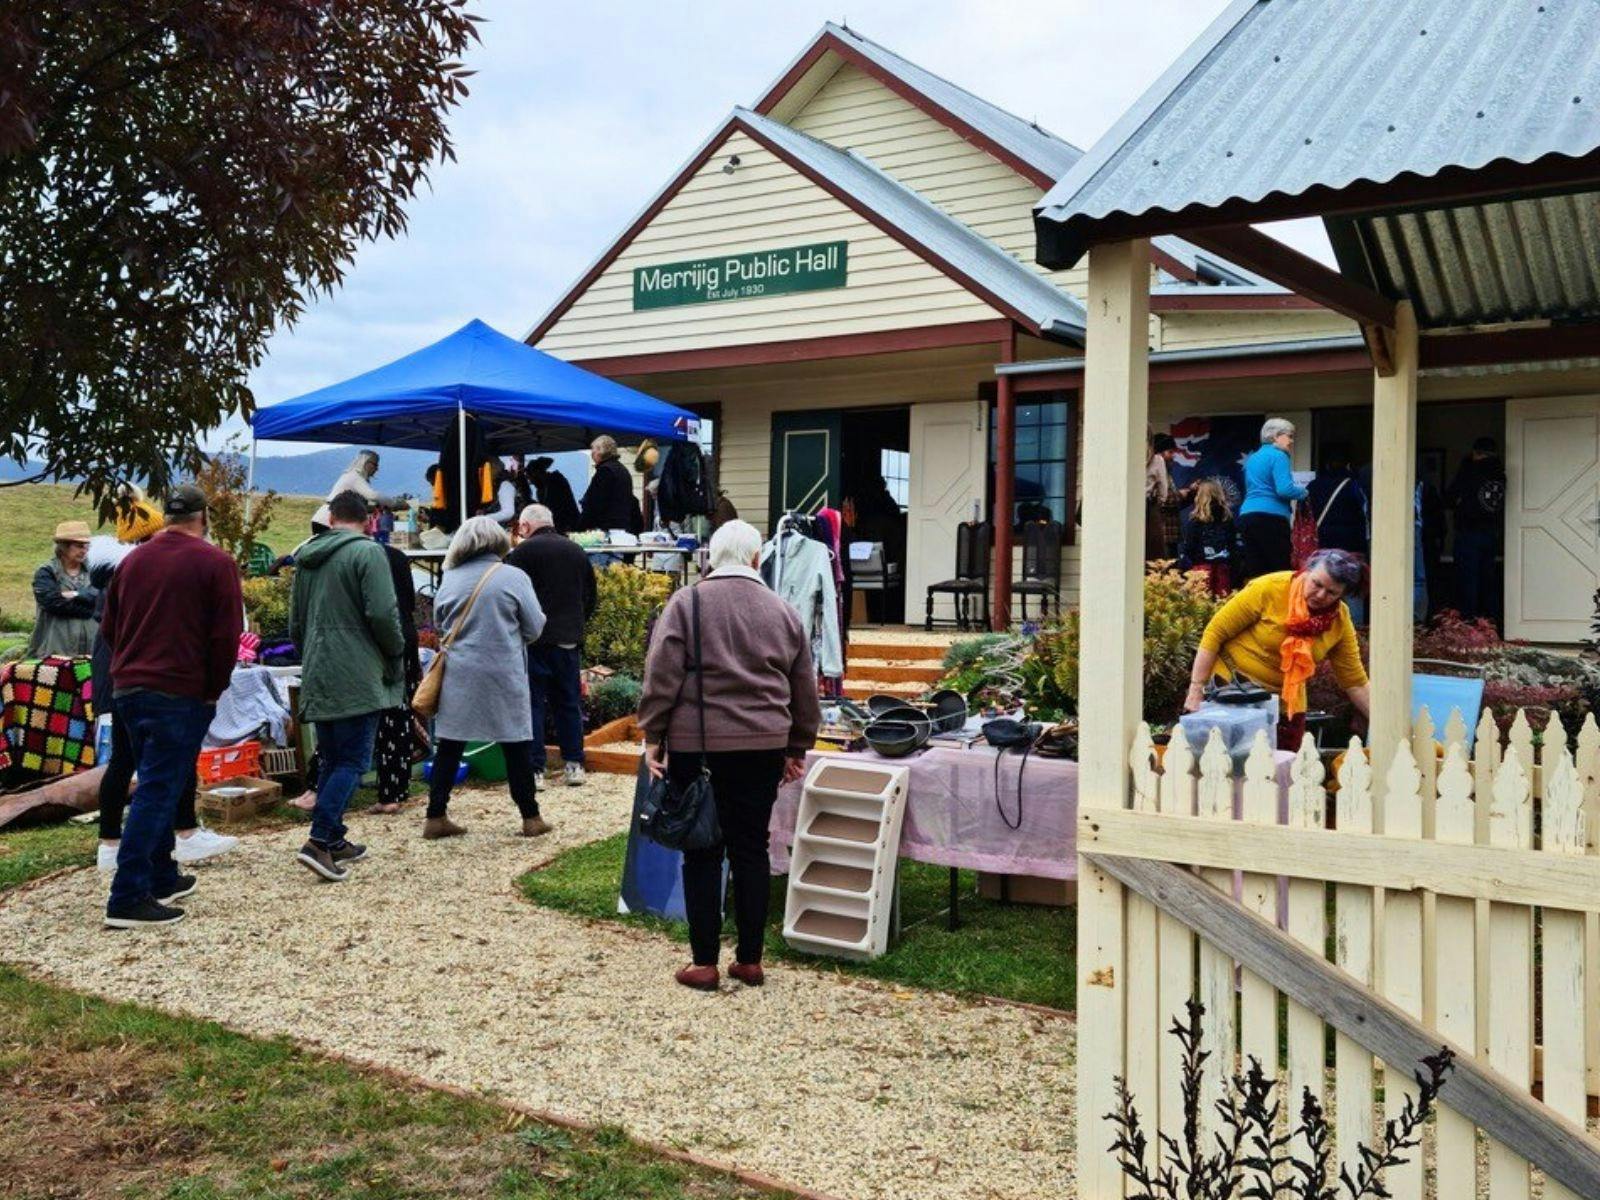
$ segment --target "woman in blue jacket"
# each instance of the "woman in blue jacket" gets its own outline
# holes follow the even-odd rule
[[[1259,449],[1247,458],[1244,467],[1245,493],[1237,523],[1240,541],[1240,585],[1260,575],[1291,569],[1291,504],[1307,496],[1307,490],[1293,480],[1291,454],[1295,437],[1295,426],[1282,418],[1270,418],[1262,426]]]

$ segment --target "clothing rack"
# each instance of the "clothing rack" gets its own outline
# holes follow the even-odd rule
[[[818,516],[791,509],[780,516],[768,545],[772,546],[770,588],[781,596],[785,561],[784,547],[786,536],[791,533],[822,545],[828,550],[830,561],[837,563],[839,556],[838,547],[829,545],[827,539],[819,536]],[[841,648],[845,641],[846,627],[843,617],[843,598],[836,595],[834,613],[821,612],[821,619],[833,622],[838,633]],[[830,698],[842,693],[843,667],[837,679],[822,673],[819,662],[819,677],[822,695]]]

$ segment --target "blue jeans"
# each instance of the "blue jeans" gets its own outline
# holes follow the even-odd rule
[[[556,739],[564,762],[582,764],[584,760],[583,725],[579,683],[580,649],[533,645],[528,648],[528,663],[533,731],[533,765],[536,772],[543,773],[546,763],[545,735],[547,706],[553,708]]]
[[[129,803],[106,911],[113,915],[125,914],[145,900],[171,893],[179,874],[173,857],[175,813],[180,797],[194,773],[197,758],[215,706],[193,699],[137,690],[113,701],[114,721],[125,730],[139,780]]]
[[[347,831],[343,819],[350,800],[361,778],[370,767],[380,713],[375,712],[329,721],[315,721],[318,754],[320,759],[317,799],[312,816],[310,840],[325,845],[336,845],[345,839]]]

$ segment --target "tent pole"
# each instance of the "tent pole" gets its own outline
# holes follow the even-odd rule
[[[252,435],[247,471],[246,492],[244,503],[244,515],[247,522],[251,513],[256,473],[258,440]]]
[[[463,405],[458,400],[459,477],[460,509],[460,522],[464,523],[470,515],[468,504],[468,478],[470,474],[470,465],[468,461],[466,416]]]

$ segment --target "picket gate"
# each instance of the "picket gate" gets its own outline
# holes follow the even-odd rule
[[[1213,1103],[1252,1057],[1283,1081],[1287,1109],[1297,1113],[1305,1089],[1333,1107],[1337,1161],[1356,1169],[1361,1141],[1370,1144],[1415,1090],[1412,1061],[1382,1062],[1361,1028],[1258,955],[1251,970],[1194,926],[1206,927],[1175,891],[1150,883],[1157,868],[1206,885],[1257,918],[1217,941],[1258,936],[1273,941],[1276,954],[1310,959],[1342,988],[1352,985],[1460,1055],[1462,1083],[1447,1081],[1422,1151],[1383,1180],[1396,1200],[1486,1195],[1491,1200],[1600,1196],[1600,1141],[1584,1129],[1600,1090],[1600,729],[1591,715],[1573,741],[1554,717],[1536,724],[1519,711],[1505,737],[1485,713],[1469,755],[1464,720],[1455,712],[1439,728],[1425,709],[1379,780],[1359,739],[1352,739],[1334,774],[1309,741],[1289,762],[1270,751],[1264,734],[1238,769],[1216,733],[1197,751],[1178,735],[1162,750],[1141,725],[1128,752],[1129,784],[1123,809],[1087,809],[1080,814],[1079,852],[1125,883],[1122,1053],[1096,1053],[1079,1070],[1112,1067],[1127,1083],[1147,1123],[1176,1136],[1183,1122],[1179,1047],[1167,1031],[1192,995],[1203,1002],[1207,1062],[1200,1115],[1208,1130],[1218,1128]],[[1499,1106],[1483,1100],[1498,1086],[1515,1089]],[[1082,1027],[1081,1044],[1100,1035]]]

